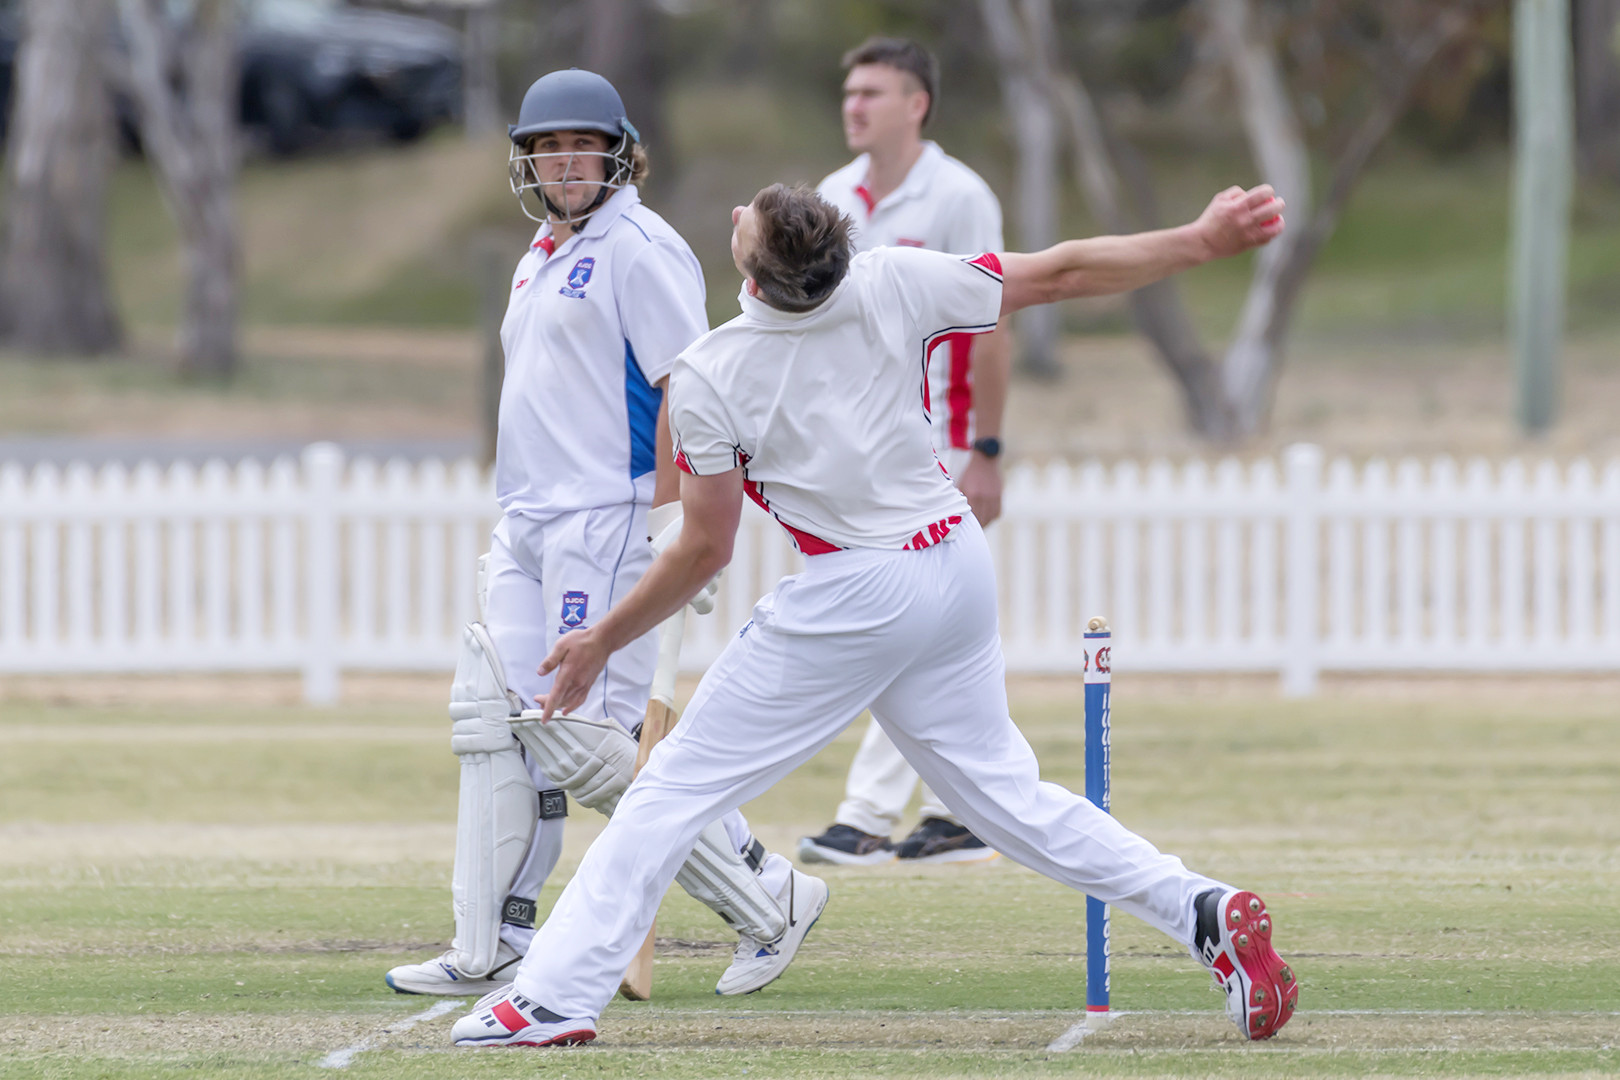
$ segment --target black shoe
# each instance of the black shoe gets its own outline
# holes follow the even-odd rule
[[[800,861],[808,863],[824,862],[845,865],[873,865],[891,862],[895,857],[893,844],[888,838],[870,834],[848,825],[834,824],[818,836],[801,838],[797,852]]]
[[[967,828],[937,817],[931,817],[923,820],[917,827],[897,848],[897,857],[902,860],[936,863],[982,861],[997,858],[999,854],[974,835]]]

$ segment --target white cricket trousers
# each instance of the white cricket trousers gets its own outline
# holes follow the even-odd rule
[[[530,946],[515,981],[520,994],[567,1018],[598,1018],[651,926],[661,899],[702,826],[759,795],[823,748],[867,706],[924,779],[980,838],[1017,862],[1135,915],[1184,944],[1192,942],[1195,897],[1220,883],[1194,873],[1068,789],[1040,780],[1037,759],[1008,714],[992,564],[980,528],[968,515],[949,540],[921,551],[850,550],[810,557],[806,572],[783,580],[706,674],[675,730],[656,748]]]
[[[895,833],[919,780],[918,774],[875,718],[868,726],[848,772],[845,797],[838,807],[834,819],[834,823],[851,826],[871,835],[890,836]],[[962,825],[927,784],[922,786],[921,819],[940,818]]]
[[[501,658],[509,687],[531,708],[550,688],[552,676],[539,676],[537,668],[565,632],[597,621],[634,587],[653,559],[646,537],[646,506],[626,503],[534,519],[516,515],[503,516],[493,531],[488,569],[485,622]],[[648,634],[615,653],[577,713],[593,720],[613,719],[628,731],[644,718],[657,651],[657,634]],[[518,896],[537,897],[560,856],[566,817],[538,821],[528,851],[510,891]],[[724,825],[734,846],[742,852],[754,839],[741,812],[725,815]],[[503,941],[521,953],[529,946],[534,930],[503,922],[498,930]],[[786,882],[790,864],[773,854],[762,877],[772,891]],[[533,760],[525,761],[536,791],[555,786]]]

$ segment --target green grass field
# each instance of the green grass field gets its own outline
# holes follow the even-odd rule
[[[724,1002],[711,993],[730,951],[716,919],[676,891],[663,906],[654,1001],[610,1005],[597,1044],[577,1051],[461,1051],[446,1041],[456,1010],[410,1024],[435,1001],[387,992],[383,971],[446,946],[456,772],[435,703],[322,711],[247,705],[96,706],[0,697],[0,1077],[282,1077],[334,1075],[316,1065],[334,1051],[362,1046],[340,1075],[399,1078],[515,1075],[711,1077],[1142,1075],[1610,1075],[1620,1070],[1620,928],[1612,898],[1620,879],[1620,706],[1611,687],[1370,695],[1346,690],[1308,704],[1276,702],[1266,688],[1195,694],[1123,681],[1115,691],[1115,812],[1141,832],[1210,873],[1262,891],[1277,917],[1279,946],[1302,978],[1301,1013],[1276,1041],[1250,1047],[1229,1027],[1207,978],[1176,946],[1128,917],[1115,920],[1114,1027],[1065,1053],[1046,1050],[1084,1011],[1084,949],[1081,898],[1003,860],[989,866],[828,871],[833,900],[792,969],[762,994]],[[828,818],[857,738],[857,728],[747,810],[764,840],[781,850]],[[1035,683],[1016,689],[1016,713],[1052,780],[1080,784],[1083,746],[1073,687]],[[576,806],[575,827],[555,882],[563,882],[598,825]]]

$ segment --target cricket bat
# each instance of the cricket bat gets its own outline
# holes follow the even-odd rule
[[[673,727],[678,717],[673,705],[678,663],[687,607],[683,606],[660,626],[658,660],[651,686],[650,697],[640,734],[635,769],[637,775],[645,765],[653,748]],[[651,997],[656,923],[642,944],[621,981],[620,994],[629,1000],[644,1001]]]

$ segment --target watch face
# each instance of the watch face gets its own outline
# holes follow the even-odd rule
[[[985,437],[974,442],[973,448],[989,459],[999,456],[1001,449],[1001,444],[999,439],[992,437]]]

